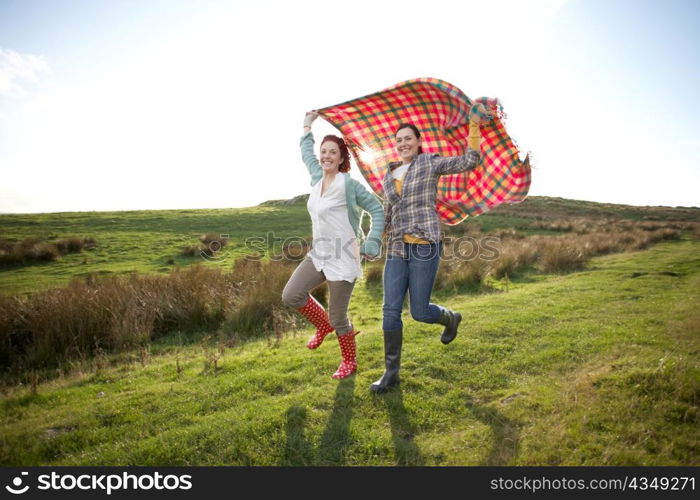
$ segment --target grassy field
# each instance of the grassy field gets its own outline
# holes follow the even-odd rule
[[[272,234],[279,239],[272,247],[272,252],[281,252],[281,240],[294,237],[308,238],[311,233],[310,223],[304,200],[292,204],[269,202],[256,207],[231,209],[100,212],[79,212],[15,215],[0,215],[0,238],[12,240],[33,237],[48,241],[77,236],[93,237],[98,241],[95,249],[62,257],[58,262],[0,268],[0,293],[26,293],[44,288],[66,285],[74,277],[121,275],[135,272],[167,274],[176,268],[203,261],[200,257],[186,257],[181,255],[183,247],[197,244],[199,235],[208,233],[229,235],[229,242],[218,258],[210,260],[206,264],[228,269],[235,258],[248,253],[245,242],[246,238],[269,239],[267,235]],[[634,221],[700,221],[700,208],[635,207],[542,197],[530,197],[519,205],[502,207],[453,227],[452,232],[460,234],[466,230],[488,232],[514,228],[524,235],[557,233],[542,226],[549,221],[573,220],[584,217],[605,220],[612,218]]]
[[[208,261],[208,265],[229,268],[234,258],[247,253],[245,239],[249,237],[266,238],[267,233],[274,233],[278,238],[306,237],[310,230],[305,204],[299,203],[286,206],[261,206],[237,209],[185,210],[64,213],[13,215],[0,215],[0,237],[8,239],[35,237],[47,240],[75,236],[89,236],[97,239],[97,246],[94,250],[63,256],[59,262],[10,267],[0,270],[0,293],[23,293],[66,284],[75,277],[118,275],[133,273],[169,273],[175,268],[202,262],[202,257],[188,257],[181,255],[183,247],[198,244],[198,236],[208,233],[229,235],[229,242],[219,257]]]
[[[359,374],[338,383],[329,377],[339,362],[338,344],[330,336],[317,352],[305,350],[308,328],[283,336],[224,346],[203,335],[184,337],[176,333],[163,336],[141,352],[113,354],[76,366],[74,372],[34,386],[3,386],[0,461],[3,465],[672,465],[700,465],[700,355],[700,242],[685,232],[682,240],[655,244],[648,250],[594,257],[582,271],[565,274],[521,273],[480,293],[437,292],[434,300],[461,311],[465,318],[456,341],[445,347],[439,341],[440,327],[413,322],[406,311],[401,389],[377,398],[367,388],[383,372],[380,284],[357,285],[350,314],[362,334],[358,338]],[[309,233],[304,205],[269,205],[249,209],[98,214],[53,214],[0,217],[3,238],[89,236],[97,240],[98,248],[83,255],[66,255],[60,262],[0,270],[0,284],[5,293],[26,293],[48,286],[60,286],[81,273],[163,272],[199,260],[177,256],[183,236],[193,243],[201,232],[231,234],[230,257],[244,251],[242,240],[253,226],[291,236]],[[584,217],[614,217],[640,221],[698,221],[698,209],[635,208],[538,198],[469,221],[486,231],[514,228],[525,234],[551,234],[543,222]],[[230,259],[219,259],[207,265],[229,267]],[[175,265],[163,265],[171,257]]]

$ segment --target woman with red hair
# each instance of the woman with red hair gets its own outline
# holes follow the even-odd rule
[[[314,139],[310,128],[318,114],[311,112],[306,114],[304,121],[304,133],[300,142],[302,158],[310,174],[312,187],[307,206],[312,221],[313,243],[310,251],[291,276],[282,293],[283,303],[295,308],[318,329],[306,345],[310,349],[317,349],[329,333],[335,331],[339,342],[342,358],[341,364],[332,377],[338,379],[346,378],[357,371],[355,337],[357,333],[349,321],[347,313],[349,301],[356,281],[362,274],[360,263],[361,256],[371,259],[378,257],[381,249],[381,237],[384,227],[383,207],[375,196],[347,173],[350,168],[350,156],[343,138],[331,135],[324,137],[320,147],[320,162],[314,152]],[[325,281],[329,286],[329,314],[309,292]],[[361,221],[365,210],[371,215],[371,227],[366,240],[361,227]]]

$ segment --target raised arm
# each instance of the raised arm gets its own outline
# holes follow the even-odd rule
[[[311,125],[318,115],[317,113],[310,112],[305,115],[304,124],[304,134],[301,139],[300,144],[302,159],[308,170],[311,177],[311,186],[315,185],[323,176],[323,172],[319,162],[314,152],[314,140],[313,135],[311,132]]]
[[[431,159],[438,175],[444,175],[457,173],[471,170],[480,164],[481,158],[480,144],[481,140],[480,125],[481,117],[488,117],[489,115],[482,104],[478,103],[473,105],[470,114],[468,142],[467,154],[453,157],[441,157],[436,155]]]
[[[465,155],[450,157],[442,157],[436,154],[431,159],[437,175],[447,175],[471,170],[478,166],[481,160],[481,156],[479,151],[470,148]]]
[[[365,241],[362,245],[361,252],[371,258],[375,258],[379,256],[381,252],[381,238],[385,225],[384,211],[381,204],[373,193],[370,192],[360,184],[356,182],[356,198],[359,206],[370,214],[371,223],[369,232]]]

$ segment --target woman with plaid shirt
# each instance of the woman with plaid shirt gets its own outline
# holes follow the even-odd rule
[[[430,302],[430,297],[439,265],[441,242],[439,219],[436,209],[436,195],[439,176],[463,172],[475,168],[481,162],[479,116],[486,116],[486,111],[480,103],[472,107],[470,116],[468,150],[464,156],[442,158],[436,154],[423,154],[420,142],[420,131],[412,124],[400,124],[395,134],[395,147],[402,161],[390,163],[384,178],[384,195],[385,232],[387,239],[387,256],[384,271],[384,292],[383,319],[385,362],[385,371],[382,377],[371,385],[371,390],[378,393],[386,392],[390,387],[398,384],[403,332],[401,315],[404,299],[408,291],[411,316],[417,321],[444,325],[441,341],[446,345],[456,337],[458,326],[462,318],[460,313]]]

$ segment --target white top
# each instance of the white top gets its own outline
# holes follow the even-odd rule
[[[403,178],[408,168],[411,164],[410,163],[408,164],[403,164],[392,171],[392,177],[396,180],[402,181]]]
[[[363,275],[360,263],[360,250],[357,238],[350,224],[348,217],[345,187],[345,176],[339,172],[321,197],[323,178],[313,186],[307,204],[307,208],[312,220],[313,241],[310,255],[316,270],[325,274],[327,281],[347,281],[352,282]]]

